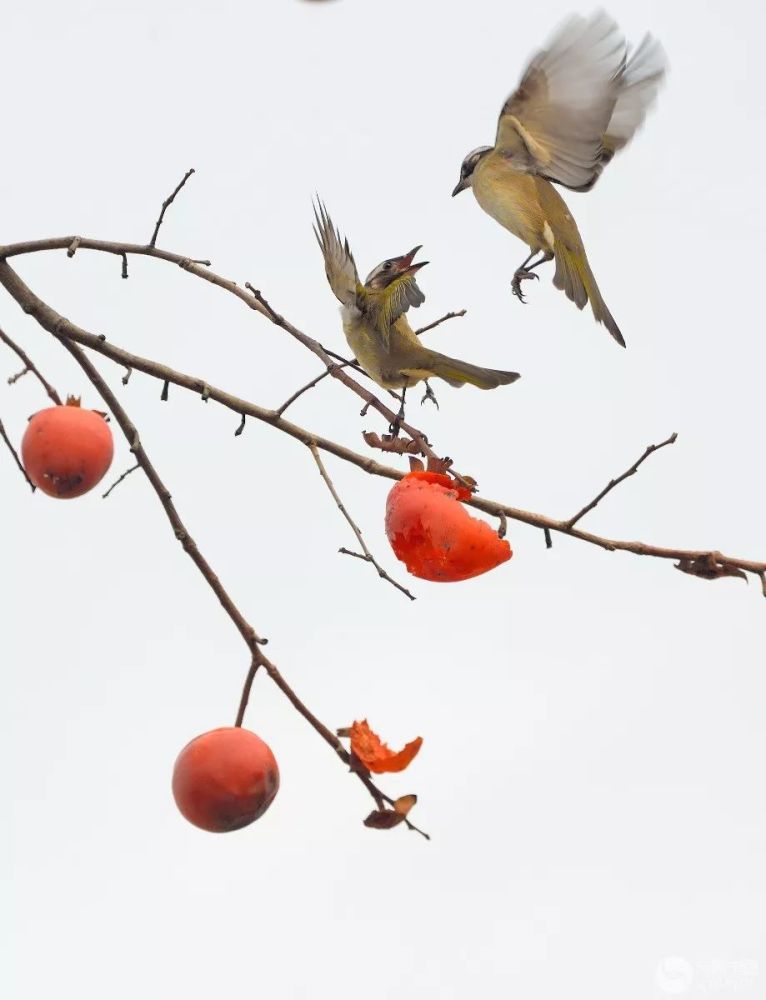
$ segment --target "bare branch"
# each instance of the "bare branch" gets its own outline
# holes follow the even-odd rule
[[[160,214],[156,223],[154,231],[148,245],[150,248],[154,248],[160,228],[164,219],[165,212],[175,199],[188,180],[196,171],[191,167],[186,173],[180,182],[168,198],[163,202]],[[125,263],[123,277],[127,277],[127,263]]]
[[[208,397],[240,415],[245,414],[270,425],[309,446],[313,441],[321,450],[335,455],[369,473],[393,480],[401,479],[405,473],[380,463],[351,449],[288,421],[275,412],[211,386],[202,379],[180,372],[107,343],[104,337],[89,332],[71,323],[36,296],[4,259],[8,256],[40,250],[65,248],[72,238],[38,241],[0,248],[0,282],[26,313],[32,314],[42,327],[57,335],[87,346],[126,367],[135,368],[162,381],[167,381],[193,392],[201,393],[207,385]],[[714,549],[690,550],[658,546],[638,541],[612,539],[579,529],[565,521],[475,496],[465,501],[467,505],[496,517],[502,512],[510,519],[544,530],[547,547],[553,531],[610,551],[620,551],[667,560],[680,561],[707,557]],[[227,289],[260,310],[254,298],[212,272],[187,267],[204,279]],[[766,561],[724,556],[726,564],[757,575],[766,572]],[[87,241],[89,248],[113,253],[117,244],[95,244],[99,241]],[[178,256],[164,251],[153,251],[149,255],[178,262]],[[147,254],[149,249],[138,247],[127,251]],[[361,388],[352,379],[348,379],[357,395]],[[346,372],[335,373],[345,384]],[[390,413],[381,403],[377,408],[386,415]]]
[[[363,538],[361,531],[350,515],[342,502],[321,458],[316,443],[312,442],[309,446],[310,450],[319,470],[320,474],[343,516],[352,529],[362,550],[362,554],[352,552],[342,548],[338,551],[354,556],[372,564],[381,578],[387,581],[411,600],[415,600],[414,596],[403,586],[389,576],[372,555]]]
[[[0,339],[15,352],[25,366],[25,370],[34,374],[45,390],[49,397],[55,405],[62,405],[62,402],[57,392],[43,376],[21,347],[16,344],[1,328],[0,330]],[[12,384],[10,380],[8,384]]]
[[[416,335],[419,336],[426,332],[431,330],[445,322],[453,318],[459,318],[464,316],[468,310],[463,309],[455,312],[449,312],[433,322],[422,327],[415,331]]]
[[[137,430],[117,398],[82,349],[57,329],[50,331],[74,358],[109,408],[159,499],[175,535],[210,587],[249,648],[255,668],[263,667],[269,676],[296,709],[335,752],[346,765],[350,765],[352,759],[335,734],[312,713],[286,681],[276,666],[260,649],[268,640],[261,638],[243,615],[197,546],[177,512],[170,493],[154,467],[141,443]],[[382,798],[389,803],[393,801],[376,787],[369,778],[357,775],[376,801]],[[243,697],[245,706],[251,685],[246,681]],[[244,709],[241,699],[240,706],[244,716]]]
[[[626,472],[609,482],[605,488],[589,503],[565,523],[571,529],[582,517],[595,507],[609,492],[626,479],[635,474],[643,462],[656,451],[666,446],[675,443],[678,434],[674,432],[665,440],[660,443],[648,446],[642,455]]]
[[[133,472],[140,468],[140,464],[138,463],[129,468],[123,473],[118,478],[107,490],[102,496],[102,499],[106,499],[120,483],[124,480]]]
[[[2,420],[0,420],[0,436],[5,443],[8,449],[12,455],[16,465],[24,477],[32,492],[35,492],[36,487],[31,481],[16,451],[5,430]]]

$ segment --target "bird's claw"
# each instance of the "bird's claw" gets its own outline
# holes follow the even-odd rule
[[[439,404],[437,399],[432,389],[427,381],[425,381],[426,391],[423,396],[421,400],[421,406],[429,399],[436,407],[438,411],[439,408]]]
[[[389,426],[389,433],[393,438],[397,438],[401,430],[402,424],[404,420],[404,412],[398,412],[394,420]]]
[[[512,294],[519,299],[521,303],[526,304],[521,285],[522,281],[532,279],[538,279],[539,275],[533,271],[523,268],[519,268],[514,274],[511,284],[512,286]]]

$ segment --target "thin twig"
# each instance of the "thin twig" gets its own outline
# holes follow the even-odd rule
[[[500,522],[497,533],[500,539],[505,539],[507,532],[507,518],[505,514],[501,512],[499,516],[499,520]]]
[[[122,256],[122,262],[121,275],[122,279],[128,279],[129,276],[128,271],[128,263],[127,254],[123,253]]]
[[[20,346],[15,343],[1,328],[0,330],[0,339],[15,352],[24,365],[26,370],[34,374],[45,390],[49,397],[55,405],[63,405],[57,392],[47,380],[43,376],[38,369]]]
[[[342,502],[321,458],[316,442],[312,442],[309,447],[319,471],[338,508],[353,531],[362,550],[363,555],[343,549],[338,550],[355,556],[373,565],[381,578],[387,581],[411,600],[415,600],[414,596],[403,586],[389,576],[372,555],[363,538],[361,531],[350,515]]]
[[[246,676],[234,725],[238,728],[242,726],[246,709],[248,705],[253,682],[259,665],[258,661],[254,655]]]
[[[140,468],[140,464],[138,463],[129,468],[117,478],[117,479],[107,490],[102,496],[102,499],[106,499],[118,485],[132,473]]]
[[[148,245],[151,249],[155,247],[158,234],[163,221],[166,210],[173,202],[180,191],[189,179],[195,172],[194,168],[190,168],[186,173],[180,182],[168,198],[163,202],[160,214],[155,226],[154,231]]]
[[[429,324],[418,329],[414,332],[418,336],[426,332],[431,330],[450,319],[455,318],[463,317],[467,312],[466,308],[455,312],[449,312],[443,316]]]
[[[7,446],[12,455],[16,465],[24,477],[32,492],[35,492],[36,487],[31,481],[16,451],[5,430],[2,420],[0,420],[0,435]]]
[[[25,367],[18,372],[7,379],[7,385],[12,386],[31,371],[28,367]]]
[[[594,508],[609,492],[626,479],[635,474],[643,462],[652,454],[665,446],[673,444],[677,439],[677,433],[673,433],[661,443],[648,446],[640,458],[625,472],[616,478],[610,481],[604,489],[589,503],[565,523],[570,530],[582,517]]]
[[[318,376],[303,386],[291,395],[276,411],[281,416],[287,409],[291,405],[302,395],[331,374],[334,366],[328,368]],[[350,362],[345,363],[350,365]]]

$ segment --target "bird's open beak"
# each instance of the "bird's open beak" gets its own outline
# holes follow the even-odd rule
[[[397,271],[401,274],[414,274],[420,269],[428,263],[428,261],[424,261],[413,264],[413,259],[419,250],[422,249],[422,245],[418,245],[407,254],[402,256],[399,260],[397,266]]]
[[[468,186],[465,178],[461,177],[458,183],[455,187],[452,192],[452,198],[458,194]]]

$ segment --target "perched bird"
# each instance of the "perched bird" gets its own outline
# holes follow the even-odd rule
[[[348,343],[362,369],[383,389],[404,389],[426,380],[427,396],[433,398],[427,380],[437,376],[456,388],[468,383],[484,390],[513,382],[520,377],[518,373],[483,368],[425,348],[404,316],[409,308],[421,305],[425,298],[416,281],[416,274],[427,262],[412,263],[420,246],[401,256],[385,260],[373,269],[362,284],[347,240],[342,240],[321,201],[315,211],[314,231],[323,254],[327,279],[333,292],[342,305],[341,312],[344,332]]]
[[[529,246],[531,253],[515,272],[511,290],[523,302],[521,282],[538,276],[533,269],[553,258],[557,264],[553,281],[581,310],[589,300],[595,319],[605,325],[618,344],[626,343],[603,299],[593,276],[578,228],[564,200],[550,181],[577,191],[589,191],[616,152],[625,146],[641,125],[664,76],[666,63],[661,45],[648,34],[631,54],[615,22],[602,12],[587,18],[572,16],[556,31],[546,48],[535,55],[529,63],[516,90],[502,107],[494,147],[482,146],[465,156],[453,197],[470,186],[482,209]]]

